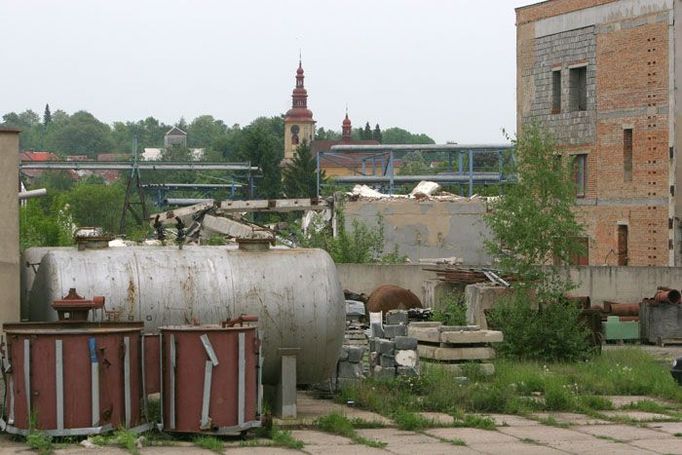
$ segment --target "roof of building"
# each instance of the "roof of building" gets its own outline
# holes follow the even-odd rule
[[[51,152],[45,151],[24,151],[20,153],[20,160],[23,161],[58,161],[59,157],[55,154]]]
[[[185,136],[188,134],[187,133],[179,128],[174,126],[164,135],[169,136]]]
[[[103,161],[107,162],[114,161],[127,161],[131,158],[130,154],[120,153],[102,153],[97,155],[97,161]]]

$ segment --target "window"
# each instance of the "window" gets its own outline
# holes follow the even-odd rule
[[[551,113],[556,114],[561,112],[561,70],[553,70],[552,73],[552,102]]]
[[[617,237],[618,259],[618,266],[628,266],[628,225],[618,225]]]
[[[630,127],[630,129],[623,129],[623,156],[624,182],[631,182],[633,177],[632,175],[633,167],[633,131]]]
[[[587,107],[587,90],[586,85],[587,79],[586,66],[573,68],[569,69],[569,107],[570,111],[585,111]]]
[[[570,259],[570,265],[577,266],[589,266],[589,239],[586,237],[580,237],[575,240],[580,246],[580,251],[575,252]]]
[[[576,186],[576,197],[585,197],[587,184],[587,154],[578,154],[574,156],[573,166],[574,164],[574,179]]]

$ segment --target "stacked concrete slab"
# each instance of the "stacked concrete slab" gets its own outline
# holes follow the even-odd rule
[[[365,375],[363,365],[363,358],[366,350],[364,346],[347,345],[343,345],[337,368],[337,383],[340,388],[365,378]]]
[[[373,337],[369,340],[369,365],[372,376],[379,379],[389,379],[399,376],[415,376],[419,374],[419,357],[417,351],[418,344],[417,339],[407,336],[408,328],[408,312],[401,310],[393,310],[386,313],[386,324],[372,326]]]
[[[495,352],[491,344],[503,341],[503,332],[488,330],[481,330],[479,326],[472,325],[462,326],[445,326],[439,322],[413,322],[408,325],[408,336],[418,340],[418,352],[420,359],[429,362],[437,362],[446,366],[458,375],[465,374],[464,365],[470,362],[476,362],[479,366],[482,373],[487,374],[494,374],[494,365],[488,361],[494,358]]]

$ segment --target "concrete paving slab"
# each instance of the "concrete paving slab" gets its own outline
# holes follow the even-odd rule
[[[602,414],[610,417],[631,419],[635,421],[642,422],[649,422],[659,420],[673,420],[673,418],[667,415],[658,413],[654,413],[639,411],[617,410],[615,411],[603,411]]]
[[[518,439],[512,436],[496,431],[490,431],[473,428],[438,428],[434,429],[425,430],[425,433],[431,436],[450,440],[457,439],[463,440],[469,445],[481,443],[493,443],[514,442],[518,442]]]
[[[545,444],[561,441],[584,440],[595,439],[588,434],[566,429],[541,425],[539,426],[529,426],[499,427],[498,431],[515,437],[519,439],[527,439]]]
[[[399,455],[413,455],[417,454],[432,455],[480,455],[480,452],[474,450],[468,447],[462,446],[458,446],[451,444],[439,442],[441,443],[432,443],[410,444],[395,446],[388,446],[387,450],[391,453]]]
[[[671,406],[672,403],[660,399],[654,398],[647,396],[636,396],[638,395],[626,396],[617,395],[615,396],[604,396],[603,398],[610,400],[615,408],[620,408],[642,401],[652,401],[661,405],[666,406]]]
[[[578,426],[572,428],[574,431],[592,435],[612,438],[621,441],[629,441],[643,439],[665,439],[671,437],[667,433],[650,429],[628,425],[614,424],[612,425]]]
[[[657,423],[652,423],[647,426],[652,429],[662,431],[671,434],[682,434],[682,422],[655,422]]]
[[[164,446],[155,446],[151,447],[142,448],[141,453],[145,455],[158,455],[171,454],[180,455],[184,454],[189,455],[207,455],[208,451],[207,450],[196,446],[188,447]],[[92,455],[92,449],[84,449],[85,451],[79,453],[84,454]],[[71,455],[77,453],[69,451],[68,454]],[[130,453],[124,450],[124,451],[115,453]],[[100,453],[99,449],[95,449],[98,455]]]
[[[471,445],[470,448],[479,452],[492,455],[565,455],[565,453],[554,448],[546,446],[526,443],[522,442],[514,442],[512,443],[504,443],[482,444]]]
[[[340,436],[313,430],[295,430],[291,432],[293,437],[301,441],[306,445],[324,445],[328,446],[335,445],[348,445],[353,443],[350,439]]]
[[[556,443],[550,444],[550,446],[568,453],[579,455],[629,455],[652,454],[656,453],[624,443],[618,443],[602,440],[583,440],[581,441],[560,441]]]
[[[570,425],[587,425],[608,424],[611,422],[604,420],[595,418],[582,414],[563,412],[542,412],[533,414],[533,417],[539,419],[546,419],[552,417],[558,422]]]
[[[363,429],[357,430],[357,433],[365,437],[385,442],[390,446],[416,444],[435,443],[440,441],[427,435],[409,431],[405,431],[391,428],[381,428],[379,429]]]
[[[291,455],[296,454],[300,455],[302,452],[298,450],[274,447],[241,447],[239,448],[233,448],[227,449],[224,453],[228,455]],[[208,452],[203,450],[202,455],[206,455]]]
[[[304,447],[303,451],[311,455],[386,455],[392,453],[383,449],[369,447],[362,445],[312,445]]]
[[[115,447],[105,447],[90,449],[79,446],[70,446],[70,447],[59,449],[53,452],[54,455],[93,455],[93,453],[108,455],[129,455],[129,451]],[[0,452],[1,453],[14,453],[18,454],[21,453],[25,455],[37,453],[24,446],[23,449],[12,448],[13,452],[4,452],[4,448]],[[205,450],[194,447],[192,452],[187,452],[196,455],[201,452],[201,455],[206,455]],[[142,453],[159,454],[164,452],[147,452],[148,447],[141,451]]]
[[[678,438],[670,438],[666,439],[651,439],[634,441],[630,444],[639,448],[654,451],[657,453],[668,454],[678,454],[682,455],[682,439]]]
[[[434,412],[421,412],[420,415],[424,418],[429,420],[433,422],[437,425],[452,425],[454,422],[454,418],[450,415],[444,413]]]
[[[540,425],[539,423],[531,419],[525,418],[520,416],[503,414],[484,414],[484,416],[492,418],[497,426],[529,426]]]
[[[395,425],[392,421],[378,414],[336,403],[330,400],[319,399],[313,396],[312,393],[305,391],[299,391],[297,395],[297,405],[298,417],[295,419],[274,419],[275,423],[280,426],[292,426],[313,425],[316,419],[332,412],[338,412],[350,418],[358,418],[372,422],[377,422],[383,425],[388,426]]]

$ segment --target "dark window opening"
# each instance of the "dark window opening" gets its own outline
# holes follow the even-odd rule
[[[618,244],[618,266],[628,266],[628,225],[618,225],[618,236],[617,240]]]
[[[556,114],[561,112],[561,70],[552,71],[552,106],[551,110],[552,114]]]
[[[633,178],[632,172],[633,172],[633,129],[624,129],[623,139],[624,173],[624,182],[631,182]]]
[[[587,88],[586,84],[587,80],[587,67],[579,67],[569,69],[569,107],[570,111],[585,111],[587,108]]]
[[[573,160],[574,169],[574,179],[576,187],[576,197],[585,197],[587,184],[587,154],[579,154],[574,156],[574,162]]]

